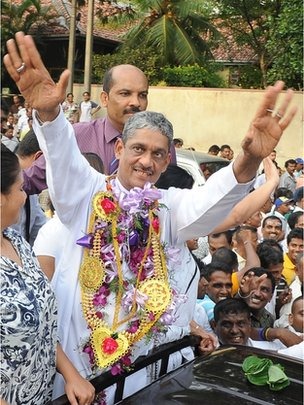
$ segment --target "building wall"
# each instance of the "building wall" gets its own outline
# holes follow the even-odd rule
[[[229,144],[235,152],[239,153],[241,140],[244,136],[255,113],[264,92],[263,90],[226,89],[192,88],[157,87],[149,87],[149,102],[148,109],[164,113],[174,126],[175,136],[184,139],[184,147],[192,147],[200,151],[207,151],[211,144]],[[298,110],[296,116],[285,132],[277,148],[278,162],[282,167],[286,159],[303,156],[303,96],[302,92],[296,92],[292,103],[298,106]],[[91,92],[93,101],[98,102],[101,87],[93,84]],[[80,102],[83,89],[80,85],[74,87],[75,99]],[[101,111],[100,116],[104,115],[105,111]],[[283,95],[279,95],[281,100]]]

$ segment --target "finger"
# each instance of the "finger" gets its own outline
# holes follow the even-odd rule
[[[263,117],[270,112],[266,111],[268,110],[273,110],[275,106],[277,98],[280,92],[283,90],[284,86],[284,82],[283,81],[279,81],[273,86],[271,86],[267,87],[262,100],[256,114],[255,119]]]
[[[19,80],[20,76],[16,69],[21,66],[22,63],[21,58],[17,49],[15,41],[11,39],[7,41],[7,49],[8,53],[4,56],[3,61],[6,68],[8,72],[14,81],[16,82]]]
[[[280,118],[279,116],[283,117],[286,112],[289,105],[293,97],[293,92],[290,88],[286,93],[283,99],[282,103],[278,109],[277,110],[277,117]]]
[[[12,65],[14,65],[15,69],[19,67],[23,61],[22,61],[20,53],[15,40],[13,39],[9,39],[6,44],[8,53],[11,60]]]
[[[64,100],[66,93],[66,91],[68,84],[70,76],[70,71],[66,69],[60,76],[58,83],[57,82],[57,87],[61,94]]]
[[[15,36],[19,49],[20,54],[27,67],[32,67],[41,71],[41,72],[49,74],[43,63],[34,41],[30,35],[25,35],[19,31]]]
[[[280,122],[280,127],[281,125],[282,130],[284,130],[288,127],[290,123],[293,119],[296,114],[297,110],[297,107],[295,106],[293,106],[287,113],[284,117]]]

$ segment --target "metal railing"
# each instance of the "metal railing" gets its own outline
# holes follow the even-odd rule
[[[131,370],[125,373],[114,376],[108,371],[94,378],[90,381],[94,387],[97,394],[113,384],[117,384],[116,387],[115,398],[114,402],[116,403],[122,400],[124,388],[125,380],[127,377],[144,368],[158,361],[161,361],[159,377],[166,374],[170,355],[186,347],[192,347],[197,348],[201,339],[196,336],[185,336],[184,338],[177,341],[162,345],[155,349],[154,349],[152,353],[146,356],[141,356],[135,361]],[[47,405],[70,405],[66,395],[64,395],[56,399],[47,403]]]

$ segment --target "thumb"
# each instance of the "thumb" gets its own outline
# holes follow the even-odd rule
[[[57,84],[57,88],[62,99],[63,102],[66,96],[66,92],[69,80],[71,74],[69,70],[67,69],[65,70],[64,70],[60,76],[59,80]]]

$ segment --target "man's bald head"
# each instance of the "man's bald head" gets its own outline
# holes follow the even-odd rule
[[[103,80],[103,91],[107,92],[108,94],[115,82],[116,78],[120,76],[121,74],[125,75],[126,74],[138,74],[143,79],[146,81],[148,88],[148,80],[146,76],[142,70],[133,65],[129,64],[120,64],[122,65],[117,65],[112,67],[105,72]]]

